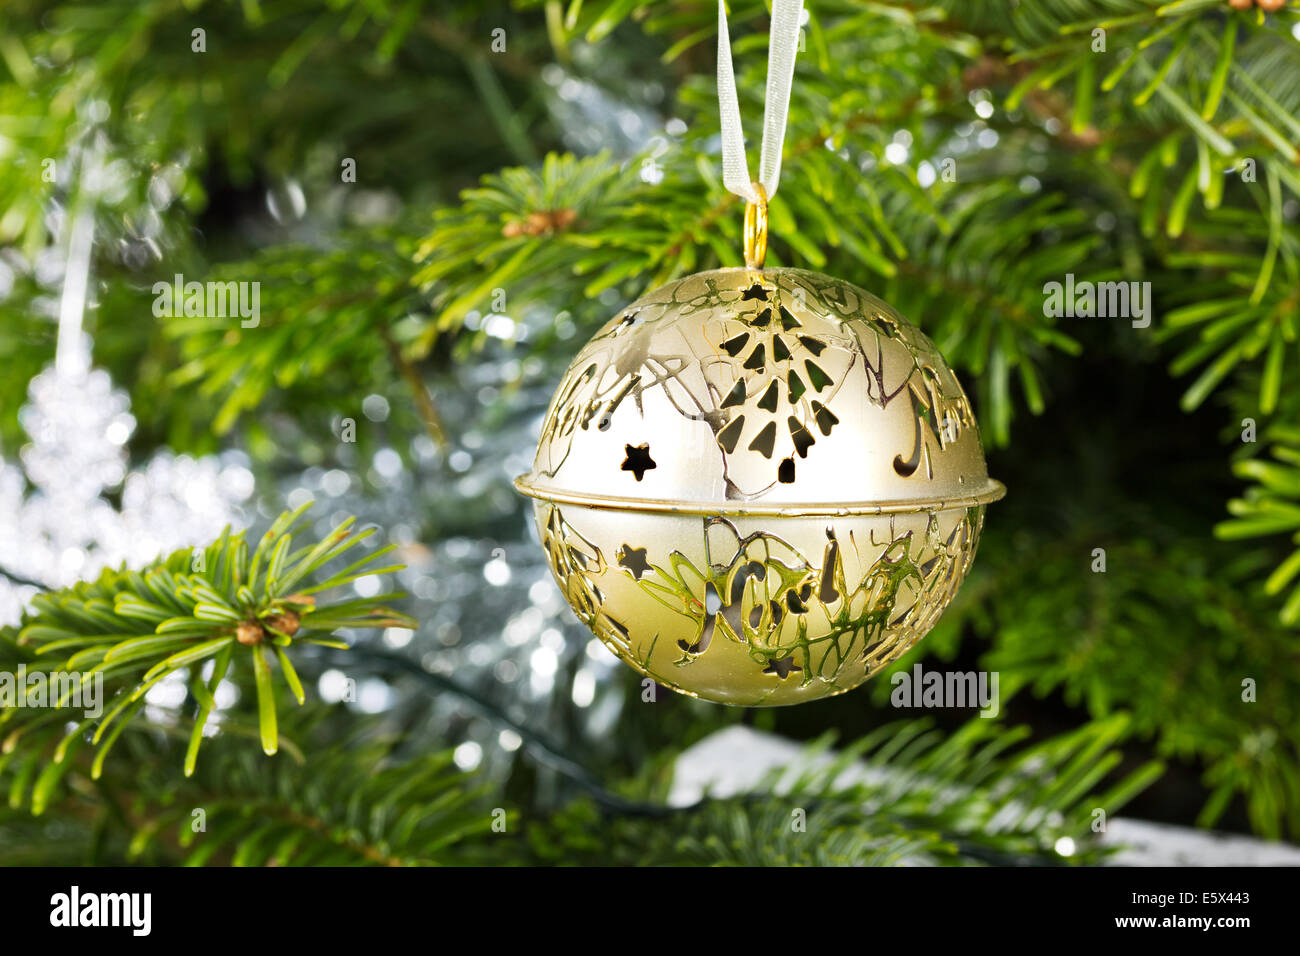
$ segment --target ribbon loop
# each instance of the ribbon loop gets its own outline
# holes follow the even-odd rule
[[[773,0],[770,33],[764,123],[758,180],[769,199],[776,194],[782,164],[782,153],[804,0]],[[749,174],[732,60],[724,0],[719,0],[717,76],[722,148],[723,182],[729,191],[756,205],[761,199]]]

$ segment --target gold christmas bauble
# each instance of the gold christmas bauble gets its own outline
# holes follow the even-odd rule
[[[667,688],[709,700],[746,706],[795,704],[849,691],[908,650],[927,633],[951,600],[973,560],[986,504],[1004,495],[1003,485],[989,478],[972,408],[960,384],[931,341],[887,304],[849,283],[804,270],[739,268],[700,273],[672,282],[634,302],[597,332],[570,366],[545,417],[533,470],[515,481],[533,499],[540,537],[556,580],[574,611],[620,659]]]

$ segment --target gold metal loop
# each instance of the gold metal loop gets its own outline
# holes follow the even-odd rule
[[[759,197],[759,203],[750,202],[746,205],[744,224],[744,251],[746,266],[752,269],[762,269],[766,257],[768,220],[767,212],[768,198],[764,187],[758,182],[753,182],[753,187]]]

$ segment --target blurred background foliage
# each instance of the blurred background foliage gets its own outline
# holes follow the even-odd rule
[[[393,0],[103,0],[93,3],[12,1],[0,19],[0,455],[17,458],[28,381],[52,360],[69,212],[90,203],[97,219],[89,329],[96,363],[129,393],[137,426],[130,453],[239,451],[258,480],[248,522],[261,532],[282,509],[321,498],[320,535],[354,512],[397,548],[416,631],[344,632],[353,650],[294,649],[309,695],[338,701],[340,681],[356,680],[357,700],[305,719],[298,748],[269,760],[238,734],[218,734],[212,752],[242,769],[196,782],[182,777],[166,708],[146,707],[96,781],[72,766],[38,819],[27,811],[43,758],[6,743],[11,810],[0,821],[5,859],[283,862],[365,861],[964,862],[1059,860],[1058,838],[1077,832],[1076,860],[1091,858],[1080,816],[1106,799],[1148,818],[1296,839],[1300,834],[1300,361],[1300,8],[1235,10],[1226,0],[812,1],[796,70],[782,189],[772,206],[770,260],[839,275],[887,299],[934,338],[968,387],[1006,500],[990,509],[979,561],[939,628],[897,667],[997,668],[1007,698],[996,730],[972,730],[960,712],[934,715],[945,749],[895,815],[862,789],[812,781],[818,840],[759,843],[789,815],[781,787],[687,811],[663,810],[665,770],[682,748],[735,721],[811,741],[832,728],[847,742],[897,719],[887,674],[859,693],[787,711],[740,712],[662,694],[654,705],[563,607],[508,479],[528,467],[540,415],[571,354],[618,307],[670,277],[740,261],[741,203],[721,187],[713,70],[717,7],[703,0],[532,0],[495,4]],[[175,277],[261,282],[261,323],[154,317],[152,286]],[[1045,316],[1044,283],[1074,280],[1151,282],[1153,323]],[[761,117],[768,15],[762,1],[729,6],[741,106],[751,133]],[[1028,733],[1060,776],[1015,787],[979,778],[973,750],[981,734],[1014,751]],[[996,808],[1023,798],[1043,810],[1005,833],[924,797],[944,783],[974,787]],[[198,852],[162,835],[196,799],[233,807]],[[482,825],[499,806],[530,838],[505,850]],[[232,676],[228,725],[257,712],[253,680]],[[432,805],[447,813],[446,838],[400,819]],[[940,743],[885,751],[904,772]],[[246,807],[281,808],[282,823],[251,820]]]

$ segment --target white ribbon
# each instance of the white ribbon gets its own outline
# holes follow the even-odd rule
[[[776,194],[781,169],[783,145],[804,0],[773,0],[772,7],[764,122],[759,179],[769,199]],[[723,182],[729,191],[756,204],[760,200],[748,170],[730,46],[724,0],[719,0],[717,80],[721,127]]]

